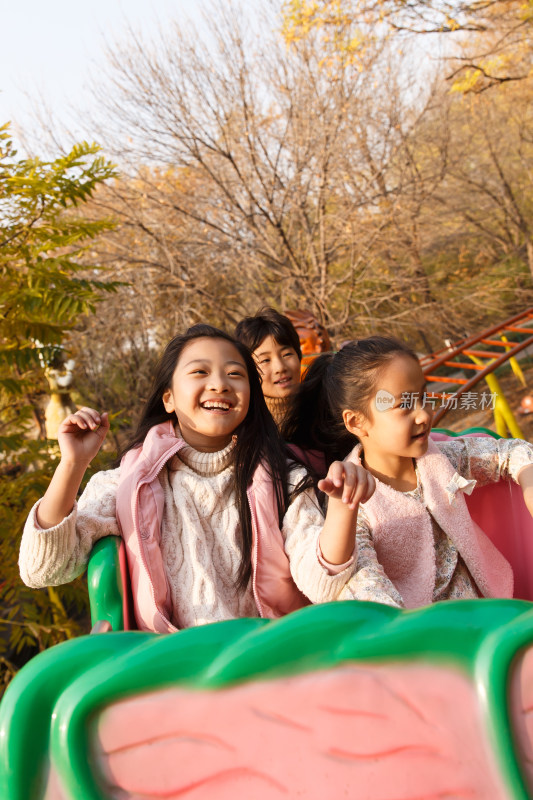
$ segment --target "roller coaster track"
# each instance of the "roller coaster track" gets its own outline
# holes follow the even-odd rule
[[[533,344],[533,306],[525,311],[483,331],[477,335],[459,341],[441,350],[420,358],[421,367],[429,384],[440,383],[457,388],[453,392],[437,391],[430,392],[432,397],[440,399],[442,405],[435,410],[433,425],[437,424],[452,407],[457,407],[457,400],[488,375],[492,373],[499,367]],[[457,371],[470,371],[474,373],[471,378],[457,376]],[[512,341],[507,341],[507,333],[512,337]]]

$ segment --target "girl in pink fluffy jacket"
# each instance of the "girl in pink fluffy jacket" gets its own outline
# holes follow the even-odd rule
[[[358,507],[356,538],[356,569],[338,598],[368,600],[409,608],[447,599],[486,597],[513,597],[513,574],[509,564],[469,515],[463,492],[470,493],[474,486],[511,478],[521,485],[528,510],[533,516],[533,447],[525,441],[484,438],[467,438],[435,443],[429,439],[432,421],[432,406],[425,401],[426,381],[415,353],[402,343],[386,337],[373,337],[348,344],[335,354],[323,354],[313,362],[296,396],[283,432],[286,439],[304,449],[324,452],[327,464],[342,456],[362,467],[375,478],[376,489],[369,499]]]

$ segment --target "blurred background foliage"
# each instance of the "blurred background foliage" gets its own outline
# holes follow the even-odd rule
[[[0,604],[2,611],[0,622],[0,687],[6,684],[18,666],[31,655],[48,646],[80,632],[86,605],[85,592],[80,581],[66,587],[32,591],[23,586],[18,575],[17,556],[21,529],[29,509],[45,489],[58,457],[57,443],[46,439],[43,399],[47,391],[45,368],[57,360],[58,350],[81,316],[95,312],[96,304],[103,293],[116,290],[117,286],[96,266],[86,278],[86,266],[79,262],[87,244],[112,226],[111,220],[92,220],[80,211],[98,186],[115,175],[113,166],[98,154],[98,147],[84,143],[77,145],[67,154],[48,163],[37,158],[19,160],[5,125],[0,131],[0,541]]]

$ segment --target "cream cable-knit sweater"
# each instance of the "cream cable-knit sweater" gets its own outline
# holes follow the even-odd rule
[[[240,560],[240,552],[238,540],[239,520],[232,488],[232,471],[230,467],[233,447],[231,443],[226,449],[217,453],[201,453],[186,445],[171,461],[160,477],[165,499],[162,528],[161,549],[171,592],[173,613],[172,622],[180,628],[243,616],[258,616],[250,583],[245,592],[237,593],[235,587]]]
[[[242,594],[234,589],[239,560],[238,536],[239,522],[232,485],[231,445],[217,453],[200,453],[189,447],[184,448],[161,473],[160,479],[165,496],[161,547],[172,598],[173,610],[172,621],[178,628],[243,616],[258,616],[250,585]],[[119,535],[115,514],[116,494],[120,472],[120,468],[98,473],[92,477],[74,510],[58,525],[47,530],[39,529],[33,507],[25,526],[19,560],[21,576],[25,583],[36,588],[69,582],[84,571],[94,542],[106,535]],[[315,603],[336,600],[354,570],[353,559],[339,567],[329,566],[320,556],[318,539],[324,520],[311,490],[299,495],[285,512],[282,529],[294,579],[300,589]],[[297,467],[290,474],[291,485],[296,485],[305,472]]]

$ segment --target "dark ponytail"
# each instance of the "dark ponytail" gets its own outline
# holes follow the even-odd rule
[[[327,388],[333,378],[335,353],[327,352],[316,357],[306,371],[304,379],[291,399],[289,409],[280,432],[284,440],[305,450],[316,450],[324,454],[327,466],[335,460],[344,458],[354,446],[354,437],[346,430],[341,416],[336,418],[332,411]]]

